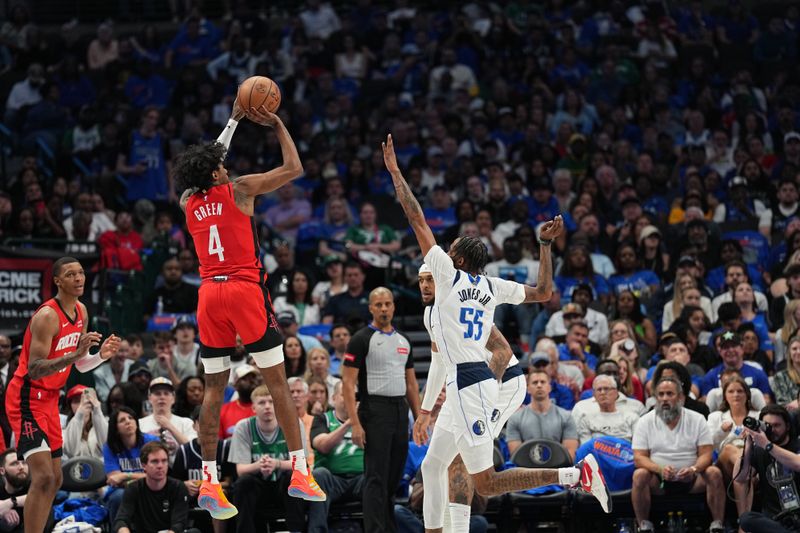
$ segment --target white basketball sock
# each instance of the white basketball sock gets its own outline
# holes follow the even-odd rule
[[[453,533],[459,533],[468,532],[469,530],[471,507],[468,505],[456,503],[449,503],[449,512],[445,515],[450,517]]]
[[[568,467],[564,468],[558,468],[558,483],[561,485],[568,486],[568,487],[576,484],[580,482],[580,478],[581,472],[578,468],[572,467]]]

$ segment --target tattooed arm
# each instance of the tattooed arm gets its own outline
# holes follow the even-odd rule
[[[537,284],[535,287],[525,285],[525,299],[523,303],[545,302],[550,300],[552,295],[553,281],[553,274],[551,248],[551,244],[552,240],[559,236],[563,229],[563,218],[558,214],[554,219],[544,224],[540,233],[540,263]]]
[[[87,333],[88,320],[84,320],[84,326],[75,351],[54,359],[48,359],[52,342],[59,332],[59,318],[55,311],[47,306],[38,311],[30,322],[31,338],[28,367],[28,376],[33,380],[39,379],[62,370],[83,357],[92,346],[96,346],[100,343],[101,335],[95,332]]]
[[[490,361],[489,366],[496,379],[501,380],[506,369],[513,352],[508,342],[500,332],[496,326],[492,326],[491,333],[486,345],[486,349],[493,353]]]
[[[436,244],[435,238],[425,219],[422,209],[399,169],[393,145],[391,133],[382,145],[384,159],[387,169],[391,174],[397,197],[408,219],[420,246],[423,257],[427,255],[428,251]]]
[[[179,205],[181,210],[185,212],[186,206],[188,202],[189,197],[193,194],[199,190],[196,188],[191,188],[185,190],[182,194],[179,200]]]

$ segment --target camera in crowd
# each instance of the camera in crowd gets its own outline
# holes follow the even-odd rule
[[[763,421],[757,419],[753,417],[747,416],[743,421],[743,425],[747,428],[753,431],[757,431],[765,433],[768,439],[771,439],[771,425]]]

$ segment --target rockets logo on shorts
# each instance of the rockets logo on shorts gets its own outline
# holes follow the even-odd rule
[[[477,420],[473,425],[473,431],[476,435],[480,435],[479,436],[484,434],[486,429],[485,423],[481,420]]]

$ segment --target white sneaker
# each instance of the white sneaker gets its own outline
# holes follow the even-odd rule
[[[582,460],[580,486],[584,491],[593,495],[599,502],[601,506],[606,513],[611,513],[612,507],[612,502],[611,495],[608,489],[602,473],[596,460],[592,454],[589,454]]]

